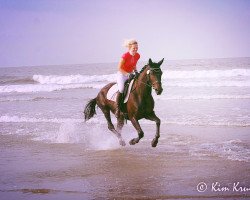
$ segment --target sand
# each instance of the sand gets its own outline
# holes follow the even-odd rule
[[[233,184],[239,182],[241,186],[249,188],[250,184],[250,168],[248,162],[243,162],[230,160],[216,156],[204,156],[200,158],[193,156],[187,151],[178,151],[176,150],[168,151],[159,144],[158,148],[154,149],[147,145],[142,145],[146,143],[151,144],[148,140],[143,141],[135,146],[127,146],[123,148],[104,150],[86,150],[82,144],[63,144],[47,143],[39,141],[33,141],[31,137],[4,135],[0,135],[0,142],[1,156],[0,175],[1,182],[0,191],[1,200],[22,199],[114,199],[229,199],[250,198],[250,191],[233,191]],[[231,191],[212,191],[212,184],[220,183],[220,188],[229,188]],[[197,185],[202,182],[206,182],[207,190],[203,192],[197,192]]]

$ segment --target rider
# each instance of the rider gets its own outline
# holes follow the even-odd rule
[[[128,47],[128,52],[124,53],[122,56],[118,66],[117,80],[118,90],[116,101],[116,107],[115,116],[118,117],[120,116],[120,107],[122,96],[122,94],[124,90],[124,84],[127,79],[128,79],[130,74],[134,72],[133,71],[137,73],[136,66],[138,59],[139,61],[140,55],[141,54],[137,53],[138,49],[138,43],[135,39],[124,40],[124,45],[127,49]]]

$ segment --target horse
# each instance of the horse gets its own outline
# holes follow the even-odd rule
[[[156,122],[156,133],[154,138],[151,143],[152,147],[156,147],[160,136],[160,125],[161,121],[156,115],[154,111],[154,100],[152,96],[152,89],[154,89],[157,95],[161,94],[163,90],[162,86],[161,79],[163,73],[160,67],[164,60],[164,58],[157,63],[152,62],[151,57],[146,65],[142,68],[137,77],[134,81],[129,98],[125,106],[127,112],[127,116],[121,112],[120,116],[117,119],[117,127],[116,130],[111,120],[111,111],[114,115],[116,108],[116,103],[113,101],[107,99],[107,94],[109,89],[116,83],[114,82],[108,84],[101,89],[96,98],[90,100],[86,105],[84,111],[85,122],[91,118],[97,113],[95,109],[96,105],[100,108],[104,115],[107,121],[108,129],[116,135],[118,139],[121,146],[125,146],[126,144],[121,135],[121,131],[124,125],[125,118],[131,121],[132,124],[137,131],[138,137],[129,141],[130,145],[134,145],[139,142],[142,137],[143,139],[144,133],[138,121],[139,120],[144,118]]]

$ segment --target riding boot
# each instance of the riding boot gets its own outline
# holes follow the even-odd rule
[[[121,100],[122,100],[122,93],[121,93],[118,91],[116,99],[116,109],[115,114],[116,118],[119,118],[120,116]]]

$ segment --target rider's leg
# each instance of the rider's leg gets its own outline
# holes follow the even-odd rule
[[[119,70],[117,74],[117,79],[118,91],[116,101],[116,107],[115,116],[118,118],[120,115],[120,108],[122,101],[121,103],[122,97],[122,93],[123,95],[125,81],[129,78],[127,77],[129,76],[122,74]]]
[[[116,108],[115,115],[118,119],[120,116],[121,104],[122,96],[122,92],[121,94],[118,90],[116,100]]]

